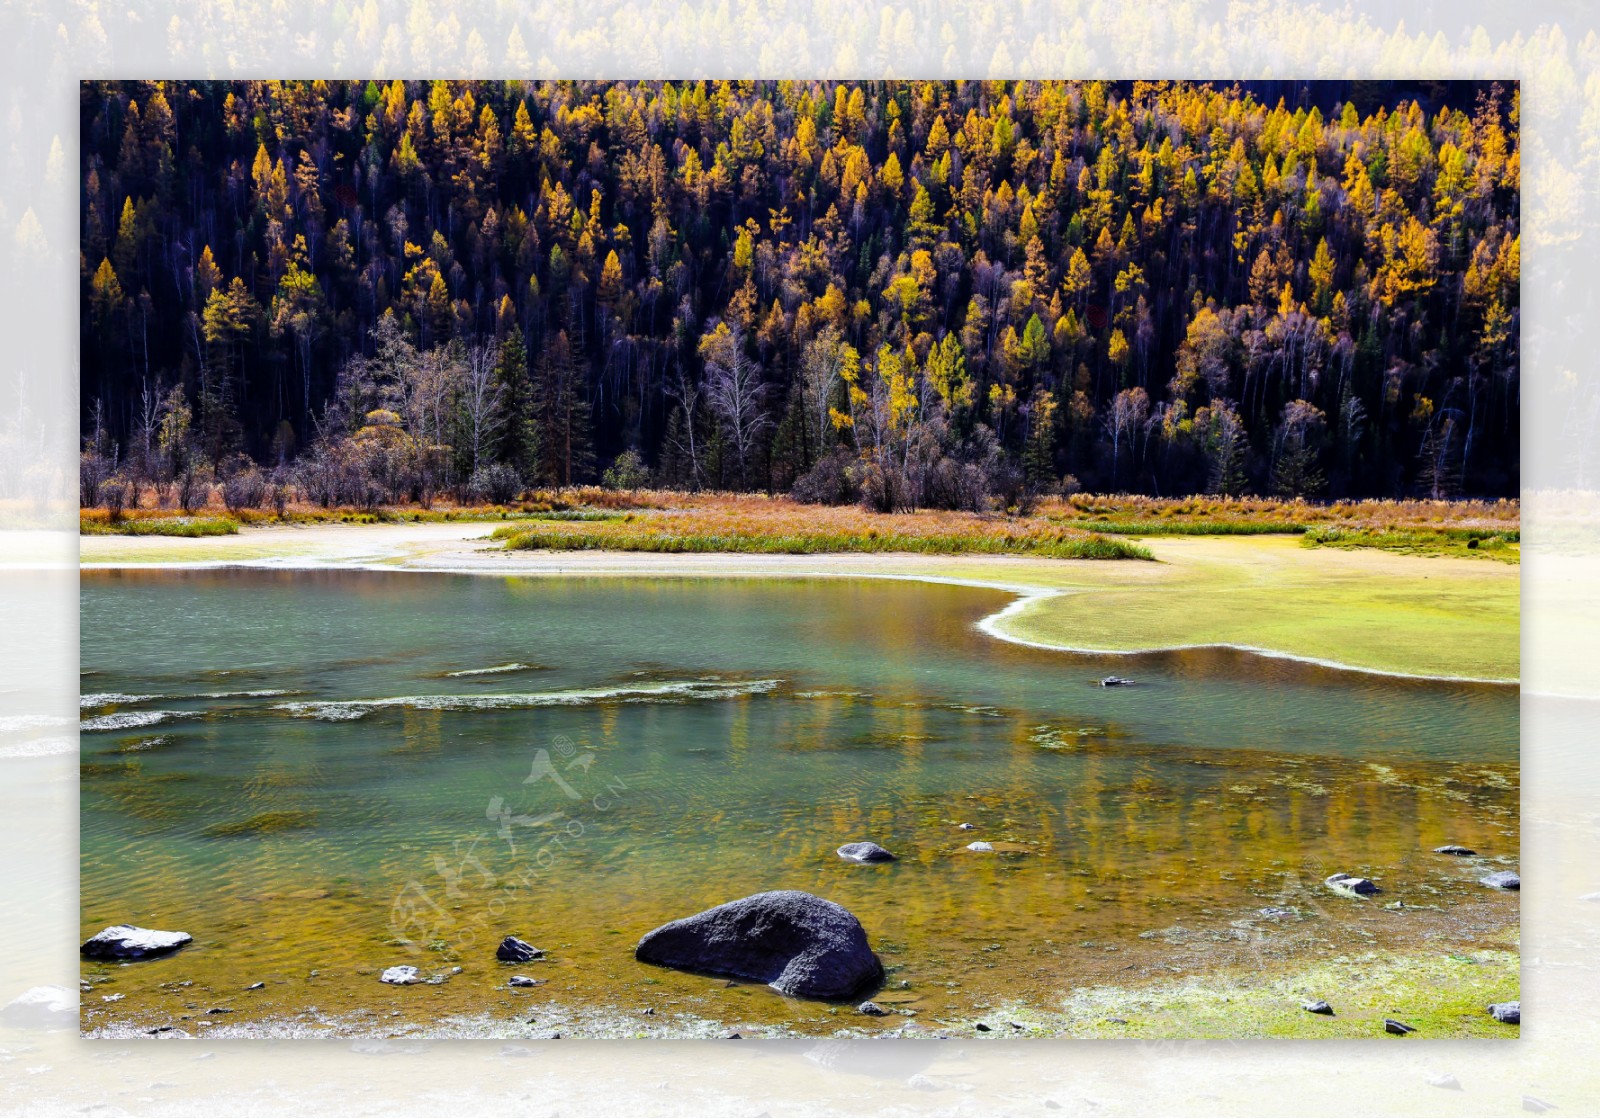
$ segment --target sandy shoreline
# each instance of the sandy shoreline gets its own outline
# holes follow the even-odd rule
[[[1330,668],[1412,679],[1510,685],[1517,683],[1518,570],[1486,561],[1302,548],[1292,539],[1264,537],[1175,537],[1144,540],[1159,562],[1068,560],[1005,555],[664,553],[589,551],[508,551],[489,539],[498,521],[373,525],[316,525],[242,529],[237,535],[206,538],[82,536],[80,570],[253,568],[377,570],[529,577],[828,577],[898,579],[987,588],[1019,596],[979,625],[994,638],[1063,652],[1128,655],[1201,648],[1223,648]],[[1255,628],[1270,619],[1276,628]]]

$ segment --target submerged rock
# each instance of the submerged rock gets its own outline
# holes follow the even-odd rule
[[[1369,879],[1350,875],[1340,872],[1325,879],[1325,885],[1337,892],[1353,895],[1368,896],[1382,892]]]
[[[878,1004],[869,1000],[862,1003],[856,1008],[859,1013],[870,1016],[885,1016],[889,1013],[885,1008]]]
[[[393,985],[412,985],[421,982],[421,978],[416,967],[409,965],[400,965],[390,967],[383,971],[379,977],[380,982]]]
[[[1135,681],[1113,675],[1102,678],[1099,682],[1099,686],[1106,687],[1118,687],[1131,686]]]
[[[496,950],[496,958],[503,962],[520,963],[542,958],[544,954],[542,950],[514,936],[507,935]]]
[[[108,927],[85,942],[79,950],[83,956],[101,959],[143,959],[171,953],[192,942],[192,936],[186,932],[153,930],[129,925],[117,925]]]
[[[991,843],[984,841],[976,841],[967,845],[966,850],[981,853],[994,851],[994,847]]]
[[[1323,1000],[1316,1000],[1303,1004],[1303,1010],[1310,1013],[1330,1016],[1334,1016],[1334,1011],[1330,1004]]]
[[[874,842],[865,841],[846,844],[838,848],[836,853],[841,859],[858,863],[874,863],[895,861],[896,856]]]
[[[1478,853],[1474,850],[1463,846],[1452,844],[1447,844],[1433,849],[1435,853],[1464,857],[1474,856]]]
[[[1497,1021],[1508,1024],[1520,1024],[1520,1000],[1510,1002],[1491,1004],[1487,1007],[1487,1012]]]
[[[1482,885],[1492,888],[1506,890],[1520,891],[1520,879],[1517,873],[1509,871],[1497,871],[1478,879]]]
[[[858,919],[842,906],[799,890],[764,892],[668,923],[644,935],[636,949],[637,960],[683,970],[764,982],[785,995],[840,1000],[882,979],[883,970]]]
[[[509,977],[508,984],[509,987],[518,988],[530,988],[541,984],[544,981],[525,976],[516,975]]]

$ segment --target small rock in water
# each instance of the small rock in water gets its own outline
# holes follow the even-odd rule
[[[379,977],[380,982],[393,985],[411,985],[421,982],[417,967],[409,965],[398,965],[386,969]]]
[[[837,849],[837,855],[843,860],[859,863],[874,863],[895,861],[896,856],[874,842],[864,841],[845,844]]]
[[[984,1023],[980,1022],[975,1025],[976,1032],[991,1032],[991,1027]]]
[[[992,852],[994,849],[991,843],[984,841],[976,841],[966,846],[965,850],[976,852]]]
[[[1387,1033],[1402,1036],[1416,1031],[1414,1027],[1390,1018],[1384,1018],[1384,1027]]]
[[[1530,1113],[1539,1114],[1554,1109],[1556,1105],[1533,1096],[1523,1096],[1522,1101],[1522,1109]]]
[[[263,989],[266,985],[263,981],[259,981],[248,986],[245,990],[256,990]]]
[[[1520,1000],[1510,1002],[1491,1004],[1487,1007],[1488,1013],[1497,1021],[1508,1024],[1520,1024]]]
[[[507,935],[496,950],[496,958],[503,962],[526,962],[544,957],[543,951],[515,936]]]
[[[1463,846],[1451,844],[1447,844],[1433,849],[1435,853],[1455,856],[1466,857],[1473,856],[1478,853],[1474,850]]]
[[[184,932],[154,930],[128,925],[109,926],[85,942],[80,949],[81,955],[92,958],[113,959],[141,959],[168,954],[192,942],[191,934]]]
[[[0,1008],[0,1018],[6,1025],[25,1028],[60,1029],[75,1025],[77,1021],[77,1000],[68,989],[60,986],[37,986],[30,989]]]
[[[1600,892],[1594,892],[1579,896],[1577,900],[1587,902],[1600,902]]]
[[[1337,892],[1349,895],[1368,896],[1382,892],[1369,879],[1350,875],[1342,872],[1332,875],[1325,879],[1325,885]]]
[[[1426,1081],[1432,1087],[1449,1090],[1463,1090],[1460,1082],[1454,1075],[1446,1073],[1427,1076]]]
[[[1478,879],[1482,885],[1492,888],[1506,890],[1520,891],[1520,879],[1517,873],[1509,871],[1497,871]]]
[[[214,1007],[209,1009],[205,1012],[209,1015],[218,1015],[235,1013],[232,1008]]]
[[[1129,686],[1133,684],[1132,680],[1113,675],[1109,675],[1099,681],[1099,685],[1103,687],[1118,687]]]
[[[1260,916],[1274,920],[1286,919],[1296,915],[1296,911],[1290,908],[1275,906],[1263,907],[1258,911]]]
[[[869,1000],[862,1003],[856,1008],[859,1013],[870,1016],[886,1016],[889,1012],[878,1004]]]
[[[958,830],[975,830],[975,825],[965,822],[958,825]]]
[[[526,976],[514,975],[508,979],[508,986],[515,988],[530,988],[538,985],[543,981]]]
[[[1334,1011],[1330,1004],[1324,1000],[1317,1000],[1303,1003],[1303,1009],[1309,1013],[1332,1016],[1334,1015]]]

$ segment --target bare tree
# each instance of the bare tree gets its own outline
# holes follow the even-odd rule
[[[461,391],[461,411],[464,429],[463,434],[470,457],[470,473],[476,473],[482,464],[481,460],[484,449],[493,443],[503,423],[502,400],[505,385],[496,375],[497,347],[479,344],[467,349]]]
[[[746,486],[749,460],[760,437],[770,422],[761,407],[764,389],[759,365],[745,353],[743,334],[737,327],[730,328],[726,322],[719,322],[701,338],[699,350],[706,368],[705,398],[734,449],[739,466],[740,484]]]
[[[676,384],[667,390],[667,394],[678,401],[682,418],[681,431],[675,434],[669,429],[668,437],[677,452],[689,461],[691,489],[698,490],[703,482],[696,431],[698,410],[702,395],[701,387],[680,372]]]

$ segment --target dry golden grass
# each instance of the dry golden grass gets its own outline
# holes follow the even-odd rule
[[[875,514],[854,506],[805,506],[783,497],[719,494],[642,494],[641,507],[582,524],[552,520],[530,520],[504,526],[494,534],[513,549],[805,553],[836,552],[907,552],[941,554],[1014,554],[1086,559],[1151,558],[1140,546],[1074,527],[1040,516],[993,516],[951,511]]]

